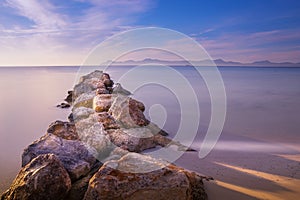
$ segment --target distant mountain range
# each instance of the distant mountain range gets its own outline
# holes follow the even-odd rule
[[[261,61],[257,61],[250,63],[245,63],[230,61],[225,61],[221,59],[217,59],[213,62],[218,66],[246,66],[251,67],[249,66],[258,67],[300,67],[300,63],[296,63],[288,62],[277,63],[271,62],[267,60]],[[172,61],[155,59],[147,58],[146,59],[137,61],[133,60],[122,61],[118,62],[114,62],[113,65],[134,65],[155,64],[159,64],[173,66],[186,66],[191,65],[191,63],[187,61],[181,60],[183,61]],[[193,64],[199,66],[211,66],[212,62],[209,60],[203,60],[201,61],[193,61]],[[111,62],[110,60],[109,63]]]

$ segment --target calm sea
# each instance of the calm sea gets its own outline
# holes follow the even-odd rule
[[[240,150],[247,151],[286,151],[280,144],[284,145],[292,150],[300,152],[299,146],[300,138],[300,68],[266,68],[244,67],[218,67],[223,79],[227,97],[227,115],[223,131],[217,150],[230,151]],[[20,168],[20,159],[23,149],[32,142],[44,134],[49,124],[57,119],[65,120],[71,111],[55,108],[65,98],[67,90],[71,90],[78,76],[78,67],[8,67],[0,69],[0,89],[1,93],[0,100],[0,192],[6,189]],[[180,107],[182,102],[177,98],[183,95],[188,99],[184,103],[189,104],[189,90],[185,90],[181,82],[174,79],[168,82],[169,78],[165,73],[160,73],[160,67],[144,67],[143,76],[138,77],[130,75],[130,67],[119,67],[108,68],[107,72],[111,74],[112,79],[118,81],[122,76],[138,89],[134,92],[134,97],[145,103],[147,116],[162,126],[172,135],[176,134],[180,121],[181,114]],[[203,138],[211,117],[210,98],[206,85],[195,69],[190,67],[174,67],[173,69],[179,74],[179,78],[186,78],[188,82],[188,87],[194,91],[199,102],[200,112],[200,119],[188,119],[192,120],[199,120],[200,126],[197,136],[193,145],[197,149],[199,144],[196,140]],[[137,83],[144,79],[145,74],[155,75],[157,80],[139,87]],[[172,84],[172,88],[158,84],[164,81]],[[184,112],[193,113],[187,106]],[[243,138],[248,138],[252,141],[248,143]],[[210,70],[206,67],[199,70]],[[159,119],[164,119],[162,123]]]

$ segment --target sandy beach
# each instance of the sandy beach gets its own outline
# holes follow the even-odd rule
[[[223,134],[223,136],[215,148],[208,156],[203,159],[198,159],[198,152],[189,152],[184,154],[176,163],[177,164],[191,170],[214,178],[214,181],[205,181],[205,186],[209,200],[229,199],[233,200],[248,199],[280,200],[295,199],[299,198],[300,194],[300,156],[299,152],[291,147],[292,145],[274,143],[274,152],[270,151],[261,152],[251,151],[254,149],[242,149],[239,151],[233,151],[230,145],[226,146],[222,145],[222,139],[227,138],[226,134]],[[253,139],[244,138],[243,144],[253,143]],[[276,153],[275,149],[279,150],[284,148],[286,149],[285,153]],[[222,150],[217,150],[218,146],[222,146]],[[265,145],[270,147],[271,143],[265,143]],[[241,137],[237,137],[241,140]],[[294,147],[296,148],[296,143]]]

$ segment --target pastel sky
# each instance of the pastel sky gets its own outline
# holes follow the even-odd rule
[[[269,60],[275,62],[300,62],[300,0],[250,0],[246,1],[238,0],[190,0],[186,1],[168,0],[63,0],[0,0],[0,66],[21,65],[80,65],[88,54],[95,46],[116,33],[135,28],[152,26],[172,29],[183,33],[199,42],[207,51],[212,58],[244,62],[250,62],[260,60]]]

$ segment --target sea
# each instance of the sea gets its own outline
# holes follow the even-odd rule
[[[198,151],[201,147],[201,143],[206,135],[212,119],[216,120],[222,129],[216,145],[212,151],[230,152],[228,151],[258,152],[285,153],[289,151],[300,154],[300,68],[276,67],[220,67],[213,69],[213,73],[209,73],[212,69],[208,67],[177,66],[164,68],[157,66],[143,66],[138,68],[130,66],[113,66],[105,69],[116,83],[120,83],[125,88],[131,90],[133,97],[144,103],[146,107],[145,115],[168,132],[175,138],[177,133],[184,140],[185,136],[190,140],[192,135],[192,147]],[[21,166],[21,156],[23,149],[37,139],[44,135],[50,123],[56,120],[66,120],[71,111],[70,109],[62,109],[55,107],[67,96],[67,91],[72,89],[81,75],[95,69],[103,70],[105,68],[97,67],[64,67],[55,66],[51,67],[0,67],[0,193],[7,189]],[[222,118],[224,107],[227,115]],[[214,106],[213,100],[222,107]],[[196,129],[191,127],[197,125]],[[223,92],[227,96],[222,96]]]

